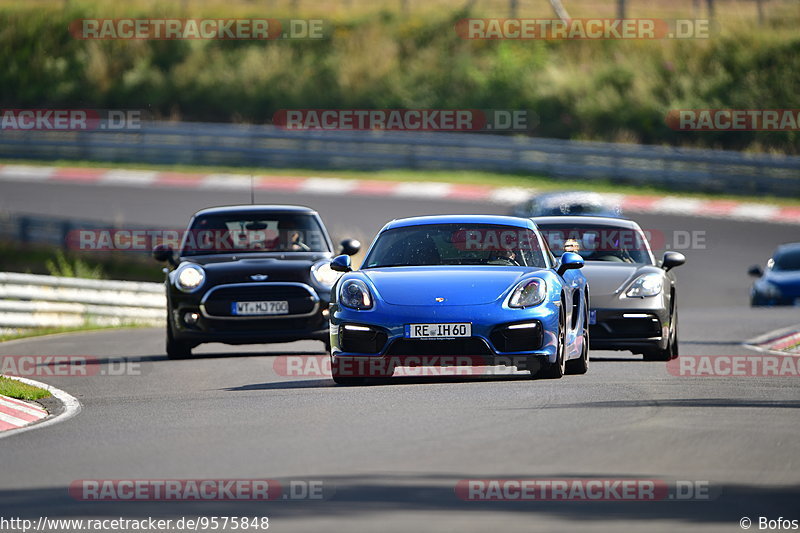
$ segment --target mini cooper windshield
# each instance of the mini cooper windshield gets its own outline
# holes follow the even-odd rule
[[[195,219],[184,238],[181,255],[186,256],[216,254],[274,252],[327,252],[331,251],[322,229],[314,216],[304,214],[286,213],[259,213],[245,212],[199,216]]]
[[[522,266],[544,268],[548,266],[547,261],[535,232],[527,228],[497,225],[475,224],[442,224],[409,226],[388,230],[381,234],[365,260],[363,268],[374,268],[404,266],[473,265]]]
[[[653,264],[648,244],[643,234],[638,230],[625,227],[606,225],[584,225],[580,226],[572,225],[537,224],[550,249],[555,256],[559,257],[566,251],[578,253],[587,261],[618,262],[636,264]]]

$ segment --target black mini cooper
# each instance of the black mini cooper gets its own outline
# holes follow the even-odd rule
[[[170,246],[162,243],[154,248],[153,255],[157,260],[168,262],[172,268],[165,268],[167,301],[166,353],[171,359],[191,357],[191,349],[202,343],[217,342],[236,345],[281,342],[312,339],[329,343],[328,307],[331,288],[341,274],[330,269],[330,262],[334,251],[330,237],[317,212],[306,207],[290,206],[246,205],[204,209],[195,214],[181,240],[180,252],[176,255]],[[360,243],[349,238],[341,243],[341,254],[353,255],[359,251]]]

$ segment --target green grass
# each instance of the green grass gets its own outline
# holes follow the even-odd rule
[[[51,393],[46,390],[20,382],[16,380],[0,376],[0,395],[22,400],[32,401],[51,396]]]
[[[58,275],[70,277],[83,277],[91,279],[121,279],[133,281],[141,281],[162,282],[164,278],[162,271],[163,265],[157,262],[147,253],[107,252],[90,253],[79,251],[66,251],[50,246],[29,245],[0,241],[0,271],[20,272],[45,275]]]
[[[633,186],[606,180],[572,180],[548,178],[540,175],[495,173],[479,171],[429,171],[405,170],[362,171],[350,170],[282,169],[246,167],[174,165],[170,166],[136,163],[118,163],[83,161],[57,161],[45,163],[53,166],[152,170],[193,174],[220,173],[227,174],[288,176],[301,178],[309,176],[348,179],[417,182],[441,182],[457,184],[531,188],[542,191],[568,189],[574,189],[621,194],[664,195],[703,199],[723,199],[764,203],[782,206],[800,206],[800,198],[732,195],[705,193],[691,193],[656,187]],[[0,160],[0,164],[19,164],[42,165],[42,161]],[[0,252],[0,270],[4,255]],[[249,202],[249,197],[241,200]]]
[[[95,17],[244,16],[287,16],[292,2],[276,2],[265,8],[264,2],[209,0],[165,3],[146,0],[117,2],[69,1],[0,3],[0,87],[0,104],[8,108],[45,107],[81,107],[147,109],[155,118],[253,123],[267,123],[279,109],[340,108],[526,109],[538,115],[537,136],[800,154],[800,132],[682,132],[670,130],[664,118],[670,109],[743,109],[800,108],[800,12],[792,2],[768,1],[764,25],[754,23],[754,5],[744,8],[728,2],[718,7],[718,29],[710,39],[599,41],[499,41],[462,39],[454,32],[454,22],[469,16],[507,16],[507,2],[478,2],[471,13],[463,7],[468,2],[413,2],[411,13],[398,13],[399,0],[354,1],[350,10],[327,14],[332,2],[301,1],[298,15],[331,18],[331,38],[313,41],[85,41],[72,38],[67,28],[74,19]],[[681,1],[675,10],[658,6],[673,3],[650,1],[631,11],[630,16],[694,17],[690,1]],[[566,2],[573,16],[613,16],[613,2]],[[547,2],[541,1],[536,8],[527,5],[521,16],[552,18]]]
[[[47,335],[93,331],[112,329],[125,329],[143,327],[151,327],[133,324],[128,324],[121,326],[105,326],[89,324],[84,326],[68,327],[38,328],[21,331],[14,333],[0,333],[0,342],[36,337]]]

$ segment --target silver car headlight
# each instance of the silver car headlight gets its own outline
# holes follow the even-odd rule
[[[187,265],[180,266],[176,272],[174,278],[176,287],[183,292],[192,292],[198,289],[205,282],[205,272],[200,266],[193,264],[185,264]]]
[[[371,309],[373,306],[373,298],[367,286],[363,281],[356,279],[349,279],[340,285],[339,294],[339,303],[344,306],[349,308],[361,310]]]
[[[522,308],[535,306],[541,304],[546,299],[547,293],[546,282],[542,279],[537,278],[525,280],[518,284],[513,291],[509,300],[509,307],[516,308]]]
[[[649,274],[644,274],[635,279],[626,292],[626,296],[633,298],[649,297],[658,295],[663,290],[663,280],[661,275],[657,273],[647,273]]]
[[[341,272],[337,272],[331,269],[329,260],[323,260],[316,263],[311,266],[311,275],[314,281],[321,286],[327,288],[331,288],[336,282],[342,274]]]

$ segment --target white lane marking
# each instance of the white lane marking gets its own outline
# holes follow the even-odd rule
[[[493,189],[489,194],[489,201],[496,203],[511,204],[521,203],[529,198],[536,190],[517,187],[502,187]]]
[[[453,185],[447,183],[433,182],[405,182],[399,184],[390,194],[394,196],[420,198],[435,198],[437,199],[444,198],[450,194]]]
[[[0,170],[0,176],[6,178],[43,181],[48,179],[56,172],[56,167],[47,167],[24,165],[4,165]]]
[[[224,189],[249,190],[251,186],[251,177],[239,174],[210,174],[201,179],[200,186],[201,189]],[[254,185],[257,184],[254,178],[253,180]]]
[[[311,177],[304,180],[299,189],[300,191],[309,193],[330,194],[344,194],[350,192],[358,187],[360,183],[358,180],[350,180],[338,178],[329,178]]]
[[[145,186],[154,182],[160,172],[152,171],[124,170],[113,170],[107,172],[100,178],[99,182],[105,184],[136,185]]]
[[[780,207],[765,204],[747,203],[742,203],[730,211],[730,217],[735,218],[755,219],[760,220],[772,219],[777,216],[780,210]]]
[[[0,439],[31,430],[47,427],[67,420],[77,415],[81,409],[81,405],[78,400],[66,392],[55,387],[31,379],[9,376],[5,376],[9,378],[17,380],[21,382],[47,390],[55,397],[63,403],[64,411],[60,414],[53,417],[47,418],[40,422],[16,429],[0,432]]]
[[[6,422],[15,426],[20,427],[24,426],[29,423],[29,422],[13,416],[0,410],[0,421]]]
[[[654,212],[664,213],[685,214],[694,214],[700,212],[705,200],[677,197],[666,197],[652,205],[650,210]]]
[[[7,408],[19,411],[23,413],[41,418],[47,415],[47,412],[43,409],[34,407],[23,403],[19,403],[8,401],[4,398],[0,396],[0,408],[6,407]]]

